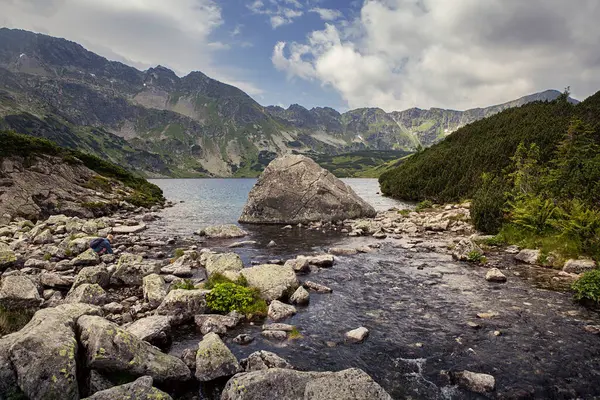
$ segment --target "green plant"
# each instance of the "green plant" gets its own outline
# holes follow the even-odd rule
[[[218,273],[212,273],[204,284],[204,288],[209,290],[214,288],[216,285],[224,283],[234,283],[241,286],[247,287],[248,283],[245,277],[241,275],[234,281],[226,277],[222,274]]]
[[[208,307],[212,310],[216,312],[225,314],[235,310],[244,314],[249,315],[262,316],[266,315],[267,309],[267,305],[265,301],[260,298],[260,294],[258,290],[253,288],[249,288],[233,283],[220,283],[215,285],[211,291],[206,297]]]
[[[288,336],[290,340],[302,339],[303,337],[303,336],[299,330],[295,327],[293,327]]]
[[[576,281],[572,284],[572,289],[575,293],[574,295],[575,299],[579,301],[584,300],[590,300],[596,302],[600,302],[600,269],[596,269],[591,271],[586,272]]]
[[[185,290],[194,290],[195,286],[193,282],[189,279],[184,279],[182,280],[177,282],[172,285],[172,290],[182,289]]]
[[[485,233],[494,234],[499,231],[504,221],[504,211],[506,200],[505,194],[507,185],[504,180],[491,174],[482,174],[482,185],[474,194],[471,206],[470,213],[474,226],[479,230]]]
[[[473,250],[467,254],[467,260],[470,262],[485,263],[487,260],[485,256],[480,252],[476,250]]]
[[[22,309],[16,310],[9,310],[4,308],[0,306],[0,336],[9,334],[18,331],[26,325],[31,319],[35,313],[35,310]]]
[[[506,244],[504,238],[499,235],[497,235],[490,238],[483,240],[483,244],[488,245],[486,246],[498,247],[502,246]]]
[[[45,261],[50,261],[52,257],[52,255],[48,253],[45,253],[43,258],[44,258]]]
[[[400,209],[402,210],[398,210],[398,213],[402,215],[403,216],[408,216],[410,214],[410,210],[406,209]]]
[[[550,199],[544,199],[538,196],[528,196],[511,203],[512,210],[510,215],[511,223],[526,230],[530,230],[535,233],[540,234],[548,233],[554,230],[557,226],[558,220],[562,219],[562,210]]]
[[[175,249],[174,254],[174,258],[177,259],[183,256],[185,253],[184,249],[178,248],[179,249]]]
[[[433,207],[433,203],[429,200],[426,200],[422,201],[416,206],[415,211],[419,212],[424,210],[429,209]]]

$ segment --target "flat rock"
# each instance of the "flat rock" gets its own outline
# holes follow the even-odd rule
[[[246,236],[248,233],[236,225],[230,224],[222,225],[210,226],[202,229],[195,233],[201,236],[205,236],[209,238],[217,238],[221,239],[236,238],[240,238]]]
[[[178,324],[192,320],[195,315],[202,314],[206,312],[206,295],[209,291],[198,289],[192,290],[179,289],[175,290],[171,290],[157,309],[156,312],[159,315],[173,316],[173,323]]]
[[[28,277],[19,275],[4,276],[0,282],[0,307],[10,310],[31,309],[36,309],[40,307],[43,300],[40,295],[36,286]]]
[[[148,316],[134,322],[126,328],[127,331],[133,334],[142,340],[148,342],[153,345],[160,348],[165,348],[169,346],[172,340],[171,333],[170,317],[164,316]]]
[[[322,254],[324,255],[312,256],[299,256],[296,258],[300,260],[304,259],[308,260],[309,264],[324,268],[332,267],[334,263],[334,259],[333,255],[329,254]]]
[[[537,264],[541,253],[540,250],[526,249],[522,249],[516,256],[515,254],[515,259],[522,262],[533,265]]]
[[[262,326],[262,330],[277,330],[287,332],[292,332],[295,328],[295,326],[289,324],[277,323],[272,323],[270,324],[266,324]]]
[[[369,335],[369,331],[367,328],[363,327],[358,328],[350,331],[345,334],[345,337],[350,341],[355,343],[359,343],[364,341],[367,337]]]
[[[88,266],[97,265],[100,261],[100,257],[93,249],[89,249],[84,252],[80,254],[71,262],[73,266]]]
[[[298,287],[299,283],[294,270],[290,267],[271,264],[266,264],[248,268],[241,270],[241,274],[247,281],[249,286],[259,289],[261,295],[266,301],[270,301],[280,299],[284,297],[291,296]]]
[[[277,300],[274,300],[270,303],[268,311],[268,315],[272,320],[277,321],[288,318],[295,314],[296,314],[297,310],[294,306],[288,305]]]
[[[219,334],[225,334],[228,329],[232,329],[238,324],[240,320],[232,316],[228,316],[212,314],[203,314],[201,315],[195,315],[194,320],[196,325],[204,335],[213,332]]]
[[[112,228],[111,232],[115,234],[133,234],[141,232],[147,229],[147,225],[142,223],[142,224],[130,226],[117,226]]]
[[[376,215],[375,209],[356,194],[351,187],[321,167],[310,158],[299,155],[285,155],[274,160],[267,166],[252,189],[240,218],[240,222],[249,223],[294,224],[318,221],[335,221],[344,220],[349,218],[372,217]]]
[[[267,339],[270,340],[282,341],[287,339],[287,332],[280,330],[265,330],[261,332],[261,335]]]
[[[358,254],[358,250],[354,248],[330,248],[329,251],[330,254],[341,256],[345,256],[354,255]]]
[[[190,254],[184,254],[184,255],[176,259],[173,263],[162,268],[161,271],[164,274],[170,274],[179,277],[189,277],[193,276],[193,268],[197,268],[197,263],[194,257]]]
[[[101,391],[95,393],[86,399],[91,400],[110,400],[121,399],[144,400],[173,400],[167,393],[153,387],[153,379],[149,376],[144,376],[130,383],[114,387]]]
[[[202,256],[206,270],[208,276],[218,273],[234,280],[239,276],[239,272],[244,268],[241,258],[235,253],[231,253],[211,254],[209,253]]]
[[[40,282],[43,286],[58,289],[69,289],[73,285],[75,278],[73,277],[62,275],[56,273],[48,272],[43,272],[40,276]]]
[[[291,267],[294,271],[295,272],[299,272],[301,273],[310,271],[310,266],[309,262],[307,258],[299,258],[295,259],[287,260],[284,265],[286,267]]]
[[[82,268],[80,272],[77,275],[73,284],[72,289],[76,288],[81,285],[85,283],[90,284],[97,284],[103,288],[107,288],[110,282],[110,275],[107,270],[105,266],[91,266]]]
[[[580,274],[585,272],[596,268],[596,264],[594,260],[588,259],[569,259],[565,264],[562,271],[569,273]]]
[[[507,277],[497,268],[492,268],[488,270],[486,274],[485,279],[490,282],[495,282],[502,283],[507,281]]]
[[[199,344],[196,356],[196,370],[195,375],[197,380],[201,382],[211,381],[218,378],[232,376],[241,371],[241,368],[236,357],[232,353],[223,342],[216,333],[208,333]]]
[[[305,281],[303,284],[304,287],[315,292],[320,293],[331,293],[332,289],[324,285],[310,281]]]
[[[91,284],[85,283],[80,285],[75,289],[70,291],[65,299],[65,303],[83,303],[101,306],[108,302],[108,296],[104,289],[97,284]]]

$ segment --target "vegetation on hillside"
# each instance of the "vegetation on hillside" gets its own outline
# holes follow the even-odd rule
[[[340,178],[351,177],[378,177],[385,169],[388,164],[394,164],[401,158],[406,156],[411,153],[406,151],[392,150],[364,150],[354,152],[335,155],[321,154],[307,154],[312,158],[321,166]]]
[[[27,158],[37,155],[50,155],[60,157],[67,163],[82,163],[88,168],[105,177],[115,179],[134,190],[134,192],[127,200],[134,205],[148,207],[165,201],[161,189],[145,180],[145,179],[127,171],[121,167],[101,159],[95,156],[75,150],[62,148],[48,140],[31,136],[18,134],[8,131],[0,131],[0,158],[12,156],[19,156]]]

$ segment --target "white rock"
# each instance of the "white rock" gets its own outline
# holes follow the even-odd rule
[[[346,338],[350,341],[352,342],[359,343],[365,340],[369,333],[368,329],[364,327],[360,327],[358,328],[350,331],[345,334]]]

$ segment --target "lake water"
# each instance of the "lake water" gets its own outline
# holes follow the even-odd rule
[[[355,367],[364,369],[396,399],[473,399],[488,398],[452,386],[441,372],[447,370],[468,370],[492,374],[496,378],[497,390],[488,397],[507,399],[599,399],[600,359],[600,342],[598,336],[584,331],[584,324],[600,324],[598,314],[574,304],[569,294],[545,290],[528,281],[527,272],[519,277],[506,270],[510,280],[504,285],[490,284],[484,280],[486,269],[467,263],[454,261],[451,256],[422,249],[407,250],[395,247],[393,240],[377,241],[370,237],[350,238],[337,232],[310,231],[305,229],[282,230],[279,226],[244,226],[257,245],[233,249],[226,248],[233,240],[200,242],[201,238],[191,236],[192,232],[206,225],[236,222],[255,179],[192,179],[188,180],[155,180],[170,201],[184,201],[161,212],[162,219],[149,225],[148,235],[189,238],[201,247],[209,247],[218,251],[234,251],[240,255],[245,265],[324,251],[333,246],[357,247],[376,242],[383,246],[374,253],[337,258],[334,267],[299,277],[322,283],[332,288],[334,293],[323,295],[311,293],[310,306],[298,308],[298,313],[284,322],[296,325],[304,336],[301,340],[273,343],[260,336],[260,325],[242,325],[222,338],[239,359],[257,350],[270,350],[287,359],[299,370],[339,370]],[[359,195],[380,210],[396,207],[404,208],[410,205],[381,197],[376,179],[348,179],[349,183]],[[192,328],[176,332],[170,353],[179,356],[184,349],[195,347],[202,336]],[[360,326],[368,327],[370,335],[364,343],[356,345],[345,343],[343,333]],[[233,344],[232,338],[241,333],[250,333],[256,340],[246,347]],[[218,390],[202,388],[200,399],[218,399]],[[475,314],[489,311],[497,313],[497,317],[487,320],[478,319]],[[466,321],[477,321],[482,329],[471,329]],[[265,247],[272,239],[278,244],[272,248]],[[492,333],[497,330],[502,332],[499,337]]]

